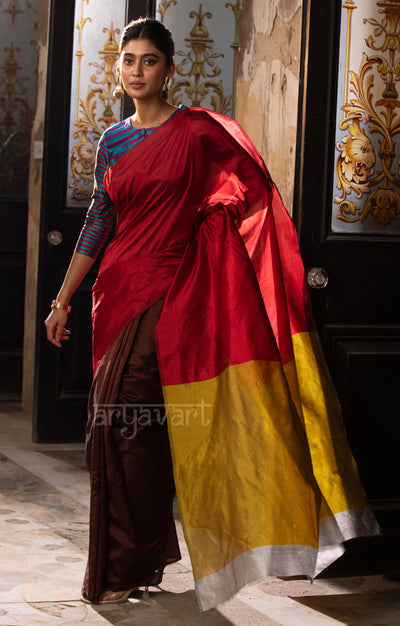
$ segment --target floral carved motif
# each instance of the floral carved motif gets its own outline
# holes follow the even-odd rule
[[[336,166],[337,186],[342,195],[335,196],[335,202],[339,204],[337,218],[347,222],[364,221],[370,214],[383,228],[391,223],[400,211],[400,196],[398,192],[400,186],[399,171],[395,169],[399,164],[396,160],[396,136],[400,131],[400,120],[398,110],[400,103],[396,86],[400,78],[400,3],[391,1],[382,1],[376,3],[383,17],[381,21],[371,18],[363,20],[364,24],[369,23],[373,28],[373,35],[368,36],[365,41],[366,45],[372,52],[371,56],[363,53],[358,73],[350,71],[350,91],[352,95],[343,106],[344,115],[338,128],[349,132],[337,145],[339,153]],[[359,200],[364,194],[369,194],[362,207],[346,197],[353,190]],[[374,96],[374,82],[378,77],[383,84],[383,90],[379,97]],[[368,130],[369,134],[378,136],[379,149],[374,148],[362,125]],[[349,10],[356,8],[353,2],[344,6]]]
[[[21,76],[22,68],[17,59],[21,49],[12,43],[4,48],[7,55],[4,63],[0,68],[0,139],[1,143],[0,158],[0,191],[9,194],[14,193],[25,195],[27,187],[30,146],[30,133],[33,117],[33,111],[28,104],[28,88],[24,83],[29,79]]]
[[[115,35],[120,33],[119,29],[114,29],[112,23],[110,28],[103,28],[103,32],[108,34],[107,39],[103,47],[99,52],[100,60],[88,64],[95,69],[90,79],[91,83],[84,98],[79,98],[79,83],[77,87],[77,111],[72,138],[77,140],[73,145],[71,149],[70,167],[71,181],[69,185],[74,200],[87,202],[91,196],[97,142],[105,129],[118,121],[114,114],[112,106],[115,102],[112,93],[116,83],[114,68],[118,58],[118,46],[115,40]],[[79,64],[82,56],[81,50],[79,48],[77,53]],[[82,29],[86,20],[79,22],[77,27]],[[101,112],[97,109],[101,103]],[[80,74],[78,70],[78,82]]]
[[[184,78],[175,80],[171,90],[170,97],[173,104],[178,105],[182,102],[180,93],[184,92],[189,99],[192,106],[200,106],[207,95],[211,92],[211,106],[215,111],[226,114],[231,110],[231,96],[225,97],[222,80],[214,80],[221,74],[221,69],[216,65],[215,60],[225,55],[213,51],[213,42],[205,25],[205,18],[211,19],[212,14],[208,12],[203,13],[201,3],[198,12],[192,10],[188,16],[196,19],[195,25],[190,32],[189,37],[184,39],[189,49],[188,52],[179,51],[176,56],[182,59],[176,66],[176,72],[178,76]]]
[[[225,96],[223,81],[217,77],[222,73],[215,61],[225,55],[214,51],[214,41],[210,36],[205,24],[205,20],[212,18],[212,13],[208,11],[204,12],[200,3],[198,11],[191,11],[188,16],[196,22],[185,41],[188,51],[177,51],[175,57],[176,71],[170,91],[169,99],[172,104],[180,105],[184,94],[190,106],[204,106],[205,99],[209,97],[211,108],[220,113],[227,114],[232,110],[232,96]],[[169,7],[176,4],[176,0],[162,0],[157,9],[161,16],[160,20],[164,22],[166,12]],[[231,9],[237,8],[230,4]]]
[[[177,0],[162,0],[159,5],[157,11],[161,15],[160,19],[161,23],[165,24],[165,14],[169,7],[177,4]]]
[[[8,13],[10,15],[13,26],[14,25],[19,15],[23,15],[24,11],[21,7],[18,0],[8,0],[7,8],[4,9],[4,13]],[[29,0],[25,0],[26,8],[32,10],[37,15],[37,10]],[[0,0],[0,7],[2,4],[2,0]]]

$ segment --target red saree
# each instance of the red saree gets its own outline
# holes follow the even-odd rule
[[[199,606],[204,611],[228,599],[244,585],[271,575],[307,575],[311,579],[343,552],[342,542],[353,537],[380,533],[375,521],[368,509],[341,420],[340,409],[316,335],[294,227],[260,157],[247,136],[232,119],[194,107],[175,115],[121,158],[106,172],[105,185],[120,216],[116,234],[106,251],[93,292],[93,356],[95,373],[106,352],[129,324],[161,298],[165,298],[156,330],[157,354],[166,405],[176,488],[182,523],[191,557]],[[101,477],[94,490],[90,535],[99,537],[99,528],[104,526],[104,507],[96,493],[101,491]],[[93,425],[88,428],[88,443],[101,436]],[[97,458],[93,472],[100,477],[104,460]]]

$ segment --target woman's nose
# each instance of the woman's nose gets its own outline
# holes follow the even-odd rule
[[[141,75],[142,73],[142,66],[140,62],[141,61],[137,61],[133,64],[132,69],[132,74],[136,76]]]

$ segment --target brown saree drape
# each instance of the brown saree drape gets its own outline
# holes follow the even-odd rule
[[[117,591],[136,586],[161,583],[164,566],[180,559],[180,554],[172,512],[173,499],[175,492],[168,435],[154,341],[154,330],[163,303],[161,299],[129,324],[109,348],[100,365],[93,383],[89,399],[89,417],[87,429],[87,460],[91,481],[90,539],[88,563],[82,594],[92,602],[98,602],[100,593],[106,589]]]

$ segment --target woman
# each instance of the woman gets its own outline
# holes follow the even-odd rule
[[[322,357],[313,322],[294,228],[259,154],[235,121],[201,108],[174,108],[164,100],[166,86],[174,71],[171,34],[159,22],[145,18],[129,24],[122,34],[117,72],[126,93],[133,98],[136,114],[104,132],[98,147],[93,200],[69,268],[46,323],[48,339],[57,346],[70,337],[66,326],[71,296],[91,266],[110,231],[115,209],[119,215],[116,232],[105,252],[93,291],[93,355],[94,379],[90,395],[86,445],[91,481],[90,547],[82,599],[95,603],[125,602],[134,588],[161,583],[164,566],[181,558],[171,509],[176,486],[181,518],[191,558],[200,608],[206,610],[233,596],[244,584],[273,575],[316,575],[343,552],[343,541],[357,536],[378,534],[379,528],[368,509],[342,425],[339,406]]]

